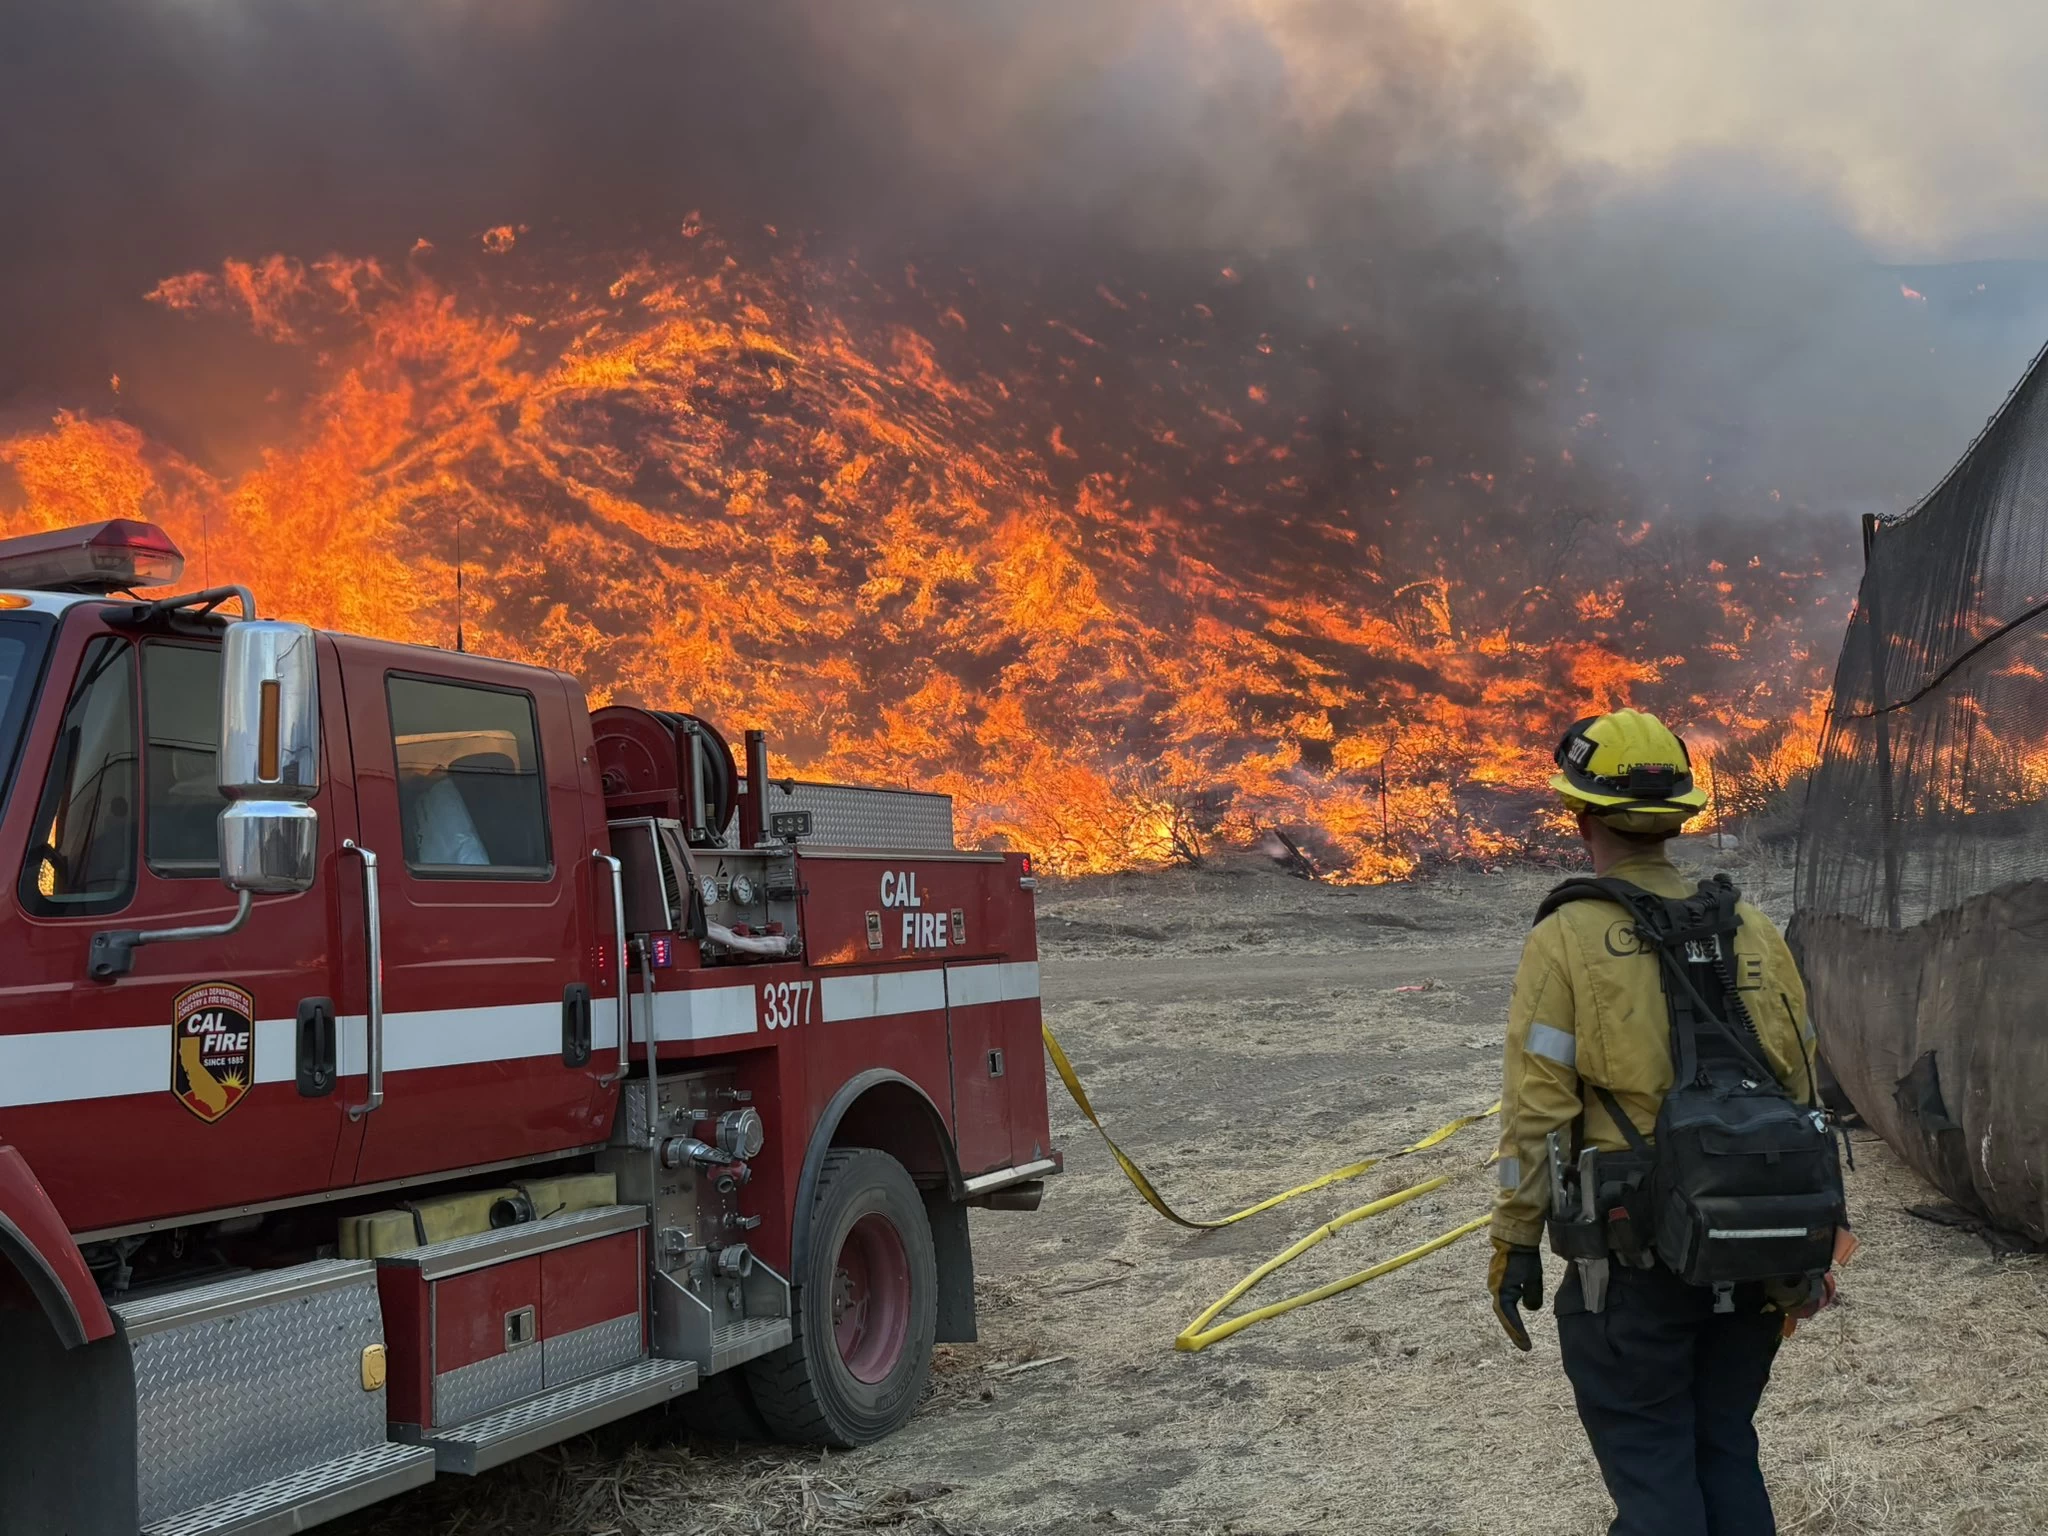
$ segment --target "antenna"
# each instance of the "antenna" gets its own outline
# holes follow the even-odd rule
[[[455,584],[457,615],[455,648],[459,654],[465,651],[464,630],[464,591],[462,542],[463,522],[462,509],[458,506],[455,531]]]

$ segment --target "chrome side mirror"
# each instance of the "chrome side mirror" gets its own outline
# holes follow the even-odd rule
[[[221,792],[230,799],[310,800],[318,791],[320,779],[318,684],[316,637],[310,626],[289,622],[253,620],[229,625],[223,641],[221,735],[216,776]]]
[[[318,815],[311,807],[288,802],[239,801],[222,811],[219,821],[220,872],[223,883],[231,890],[260,894],[303,892],[311,887],[317,875]]]
[[[229,626],[223,642],[221,732],[216,774],[220,791],[232,801],[219,818],[220,878],[232,890],[259,894],[303,892],[313,884],[317,871],[317,814],[307,803],[320,789],[320,760],[317,646],[313,629],[301,624],[273,621],[246,621]]]

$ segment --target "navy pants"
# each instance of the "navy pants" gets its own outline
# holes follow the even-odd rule
[[[1737,1287],[1735,1312],[1716,1314],[1711,1290],[1690,1286],[1662,1265],[1643,1271],[1615,1265],[1603,1313],[1585,1312],[1575,1265],[1556,1297],[1556,1312],[1564,1368],[1617,1514],[1609,1536],[1775,1536],[1775,1522],[1759,1463],[1753,1420],[1780,1340],[1782,1316],[1760,1311],[1764,1299],[1757,1287]]]

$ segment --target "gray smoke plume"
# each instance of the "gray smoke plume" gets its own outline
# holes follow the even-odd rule
[[[1455,59],[1397,2],[1288,4],[1266,14],[1218,0],[883,0],[854,7],[775,0],[741,6],[625,0],[376,0],[339,7],[320,0],[84,0],[61,6],[13,3],[0,73],[0,402],[98,386],[148,319],[139,297],[165,274],[267,251],[400,250],[421,235],[445,244],[507,219],[614,240],[698,209],[723,228],[773,224],[945,261],[1020,261],[1081,272],[1147,252],[1168,262],[1316,248],[1351,261],[1359,286],[1322,299],[1414,352],[1472,353],[1507,377],[1539,368],[1515,309],[1502,233],[1516,175],[1544,149],[1545,92],[1505,55]]]
[[[1402,0],[811,0],[365,0],[9,1],[0,54],[0,412],[103,400],[109,373],[129,375],[120,408],[176,429],[248,361],[208,358],[143,294],[165,275],[265,252],[401,252],[418,236],[449,244],[508,219],[594,243],[628,242],[697,208],[720,229],[797,228],[823,245],[1090,291],[1107,276],[1166,293],[1227,263],[1246,267],[1285,328],[1363,342],[1330,377],[1326,415],[1399,419],[1477,461],[1553,454],[1563,433],[1621,496],[1649,510],[1895,507],[1937,475],[2011,379],[2042,326],[2038,279],[2025,268],[1915,282],[1881,266],[1816,191],[1734,158],[1622,183],[1564,165],[1555,133],[1572,93],[1506,4],[1454,33]]]

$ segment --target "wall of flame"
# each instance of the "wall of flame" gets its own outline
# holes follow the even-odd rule
[[[167,278],[148,297],[191,325],[194,347],[256,337],[290,363],[262,429],[190,449],[110,400],[0,435],[0,532],[126,515],[159,521],[186,547],[197,582],[247,581],[269,612],[420,643],[468,647],[577,673],[594,699],[674,706],[773,732],[780,762],[807,773],[935,787],[956,795],[968,839],[1009,842],[1065,873],[1148,866],[1280,825],[1344,878],[1396,878],[1434,860],[1493,860],[1555,844],[1562,828],[1541,789],[1554,736],[1573,717],[1627,702],[1660,710],[1715,755],[1746,804],[1767,799],[1810,767],[1824,672],[1846,607],[1826,533],[1782,515],[1706,520],[1643,504],[1585,468],[1604,448],[1591,404],[1569,440],[1504,454],[1496,400],[1400,405],[1368,342],[1345,327],[1292,327],[1273,289],[1315,274],[1219,267],[1168,295],[1103,280],[1092,289],[986,291],[971,272],[871,271],[771,233],[740,247],[691,222],[643,251],[579,251],[503,226],[452,260],[423,243],[404,259],[269,257]]]

